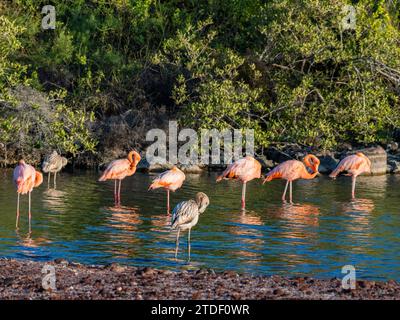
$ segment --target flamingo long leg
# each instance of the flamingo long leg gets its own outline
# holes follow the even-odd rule
[[[120,196],[121,190],[121,185],[122,181],[120,178],[118,188],[118,204],[122,203],[121,202],[121,194]]]
[[[289,183],[289,181],[287,181],[285,187],[284,192],[282,196],[282,201],[285,201],[286,199],[286,194]]]
[[[29,192],[28,195],[28,204],[29,202],[28,206],[29,210],[28,208],[29,212],[28,210],[29,222],[29,228],[30,230],[31,222],[31,192]]]
[[[167,190],[167,213],[169,216],[170,212],[170,192],[168,188]]]
[[[290,198],[290,203],[292,204],[293,203],[292,200],[292,181],[290,181],[290,188],[289,192]]]
[[[246,188],[246,182],[244,182],[242,188],[242,210],[246,209],[245,208],[245,204]]]
[[[50,177],[51,173],[49,171],[48,176],[48,188],[50,188]]]
[[[188,231],[188,263],[190,260],[190,255],[191,249],[190,240],[190,236],[191,228],[189,228]]]
[[[179,245],[179,239],[180,229],[178,228],[176,240],[176,244],[175,255],[175,260],[177,257]]]
[[[55,172],[54,175],[54,182],[53,180],[54,186],[54,190],[56,187],[56,176],[57,172]]]
[[[116,205],[117,199],[117,182],[115,178],[114,183],[114,201]]]
[[[356,180],[356,176],[352,176],[352,196],[353,200],[355,198],[355,194]]]
[[[20,209],[20,195],[18,192],[17,199],[17,205],[16,220],[16,228],[18,228],[19,221]]]

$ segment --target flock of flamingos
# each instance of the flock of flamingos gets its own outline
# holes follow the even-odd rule
[[[281,200],[286,201],[286,194],[289,186],[289,200],[292,204],[292,181],[299,179],[312,179],[319,174],[318,170],[320,162],[316,156],[309,154],[304,157],[303,162],[296,160],[288,160],[278,165],[266,174],[263,183],[276,179],[283,179],[287,181]],[[198,192],[194,199],[178,203],[172,212],[171,228],[177,231],[175,257],[177,257],[180,231],[188,230],[188,258],[190,261],[190,229],[197,224],[200,214],[204,212],[209,204],[209,198],[204,192]],[[125,177],[133,175],[141,158],[138,152],[130,151],[127,158],[115,160],[109,163],[98,181],[114,180],[114,198],[116,206],[120,205],[121,200],[120,195],[122,181]],[[31,220],[31,191],[43,182],[43,174],[21,159],[13,174],[13,180],[17,189],[18,196],[17,200],[16,227],[18,228],[20,209],[20,194],[28,194],[29,200],[29,206],[28,213],[30,226]],[[233,179],[242,181],[242,188],[241,209],[245,209],[246,184],[251,180],[261,178],[261,164],[251,156],[247,156],[227,166],[226,170],[217,178],[217,182],[226,179]],[[363,153],[359,152],[342,159],[329,177],[334,178],[342,172],[352,177],[352,198],[355,198],[355,191],[356,177],[363,173],[371,173],[371,161]],[[167,192],[167,213],[170,214],[170,191],[175,191],[182,186],[186,175],[175,165],[173,168],[160,174],[149,186],[149,190],[164,188]],[[50,182],[50,174],[54,173],[54,185],[56,181],[56,174],[67,164],[67,159],[59,155],[54,151],[51,155],[47,156],[42,165],[42,170],[48,174],[48,182]]]

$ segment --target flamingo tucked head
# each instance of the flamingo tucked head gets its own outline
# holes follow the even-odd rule
[[[357,152],[356,155],[366,160],[368,170],[367,171],[368,173],[372,173],[372,164],[370,160],[365,154],[361,152]]]
[[[199,213],[203,213],[209,204],[210,202],[208,197],[205,193],[201,192],[200,192],[196,194],[195,200],[199,208]]]
[[[312,173],[318,173],[318,169],[320,164],[320,160],[315,156],[311,154],[309,154],[304,157],[303,161],[306,165],[308,167],[314,172]]]
[[[139,162],[140,162],[141,158],[140,154],[134,150],[132,151],[130,151],[128,155],[128,159],[131,163],[132,168],[133,167],[136,167]]]

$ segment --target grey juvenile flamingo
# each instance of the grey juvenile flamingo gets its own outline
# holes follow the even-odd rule
[[[56,178],[57,172],[61,171],[61,170],[67,163],[68,162],[66,158],[61,156],[54,150],[52,153],[46,156],[42,164],[42,169],[44,173],[48,173],[48,188],[50,185],[50,176],[52,172],[54,175],[54,189],[56,186]]]
[[[193,199],[186,201],[180,202],[173,210],[172,218],[171,223],[171,228],[177,230],[176,245],[175,254],[175,258],[177,258],[178,251],[179,245],[179,239],[180,231],[188,230],[188,261],[190,261],[190,234],[191,228],[197,224],[200,214],[203,213],[209,204],[209,198],[205,193],[199,192],[196,196],[194,200]]]

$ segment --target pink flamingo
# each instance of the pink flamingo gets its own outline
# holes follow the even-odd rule
[[[98,181],[115,180],[114,187],[114,199],[116,205],[120,205],[120,200],[121,182],[125,177],[133,175],[136,171],[136,167],[139,162],[141,158],[138,152],[134,151],[130,151],[126,159],[120,159],[112,161],[107,167]],[[118,192],[117,189],[117,179],[118,181]]]
[[[20,210],[20,194],[24,194],[28,193],[29,201],[29,207],[28,211],[29,217],[29,230],[31,225],[31,193],[34,187],[38,187],[43,181],[43,175],[39,172],[35,170],[33,166],[26,164],[24,160],[20,160],[18,166],[14,169],[13,176],[13,180],[16,186],[18,195],[17,200],[16,225],[18,229]]]
[[[360,152],[349,156],[348,156],[341,160],[336,168],[329,176],[334,179],[343,171],[347,171],[346,175],[352,177],[352,198],[355,199],[355,190],[356,180],[357,176],[363,173],[371,173],[371,161],[367,156]]]
[[[160,174],[156,179],[154,179],[148,190],[151,190],[159,188],[163,188],[167,190],[167,214],[170,215],[170,202],[169,197],[170,199],[169,192],[171,191],[175,191],[182,186],[185,179],[185,174],[178,168],[175,165],[173,168]]]
[[[229,165],[221,175],[217,177],[216,181],[218,182],[225,178],[226,179],[239,179],[242,183],[242,194],[241,207],[243,211],[245,208],[246,183],[256,178],[261,178],[261,164],[257,160],[250,156],[246,156],[245,158],[240,159]]]
[[[270,181],[276,179],[283,179],[287,180],[287,181],[282,198],[283,201],[286,201],[286,193],[289,184],[290,186],[290,203],[292,203],[292,181],[299,179],[312,179],[318,174],[318,170],[320,161],[316,156],[309,154],[304,157],[303,162],[296,160],[289,160],[282,163],[277,166],[268,173],[264,179],[263,184],[267,181]],[[311,169],[312,173],[307,170],[307,167]]]

